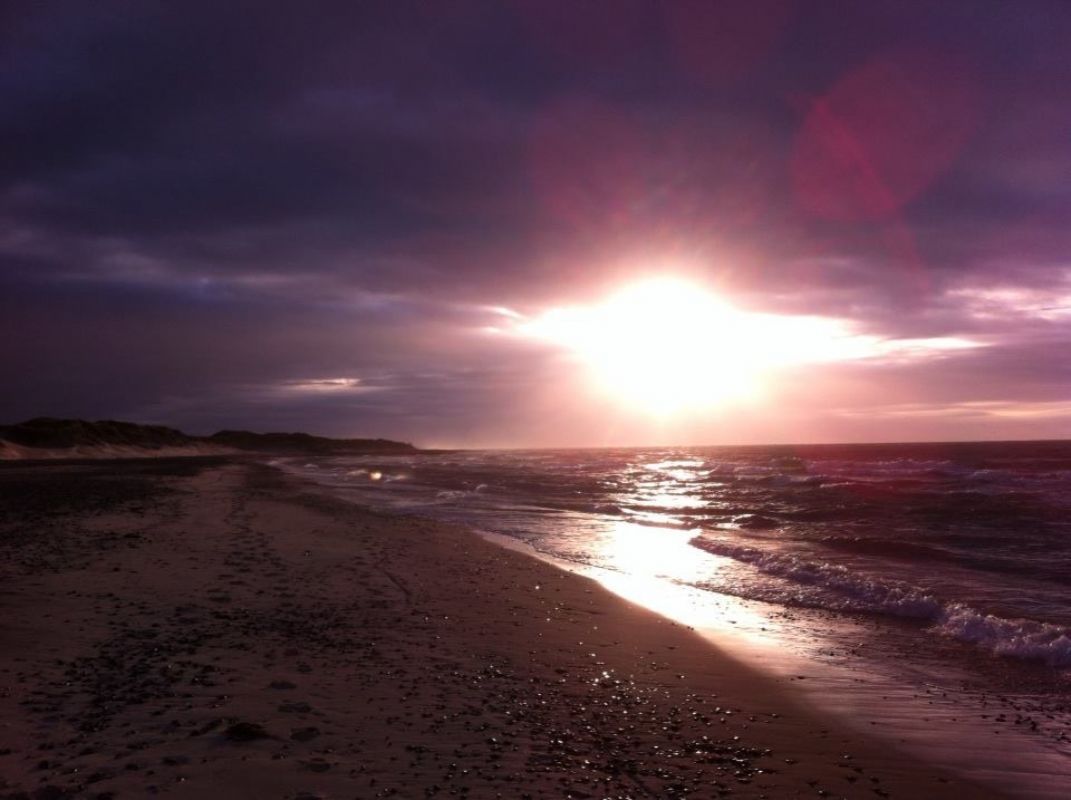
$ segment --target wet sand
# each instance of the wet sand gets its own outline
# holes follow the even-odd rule
[[[468,530],[427,521],[378,515],[320,495],[267,467],[220,458],[82,465],[4,466],[0,476],[0,798],[124,797],[269,798],[628,798],[811,797],[988,798],[997,796],[850,731],[685,628],[614,596],[594,582],[487,542]]]

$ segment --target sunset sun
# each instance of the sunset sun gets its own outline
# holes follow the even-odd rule
[[[874,340],[852,334],[841,321],[817,317],[792,317],[741,310],[715,291],[688,280],[659,277],[628,284],[595,305],[554,308],[518,326],[523,334],[557,345],[575,356],[585,367],[593,382],[617,403],[660,418],[715,408],[761,394],[767,377],[773,370],[787,365],[862,357],[873,349]]]
[[[585,365],[598,385],[623,403],[656,415],[670,415],[689,409],[708,407],[754,392],[758,379],[757,364],[739,340],[740,315],[713,293],[681,280],[653,279],[628,286],[594,307],[553,309],[528,325],[528,332],[572,350]]]

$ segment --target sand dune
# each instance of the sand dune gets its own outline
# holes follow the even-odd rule
[[[0,439],[0,460],[8,460],[105,459],[158,458],[221,455],[237,453],[233,448],[203,444],[194,444],[183,446],[169,446],[152,448],[129,445],[82,445],[66,448],[41,448],[27,447]]]
[[[188,435],[176,429],[160,425],[148,425],[112,420],[91,421],[40,417],[14,425],[0,426],[0,460],[152,458],[228,454],[245,452],[341,454],[370,453],[412,453],[418,450],[408,443],[379,439],[335,439],[302,433],[259,433],[227,430],[205,437]]]

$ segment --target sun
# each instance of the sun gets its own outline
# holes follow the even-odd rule
[[[526,333],[564,346],[586,364],[594,381],[605,391],[623,403],[658,416],[674,415],[690,409],[707,408],[752,395],[759,387],[762,369],[748,345],[746,317],[715,294],[685,280],[663,278],[644,281],[625,287],[597,306],[554,309],[523,325]]]
[[[683,278],[657,277],[626,285],[599,303],[550,309],[535,317],[516,316],[514,332],[555,345],[583,364],[592,382],[615,403],[661,418],[705,411],[754,399],[765,392],[777,371],[787,367],[947,349],[943,340],[908,340],[892,342],[856,332],[848,321],[831,317],[774,314],[740,309],[714,290]]]

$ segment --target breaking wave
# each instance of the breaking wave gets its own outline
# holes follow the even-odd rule
[[[818,590],[796,598],[803,604],[841,611],[860,611],[914,619],[929,623],[931,630],[961,641],[977,645],[997,655],[1040,661],[1054,667],[1071,667],[1071,630],[1061,626],[1025,619],[1009,619],[979,611],[961,603],[945,602],[920,588],[901,581],[883,580],[855,572],[841,565],[809,560],[790,555],[772,552],[702,536],[690,540],[692,545],[709,553],[749,565],[762,573]]]

